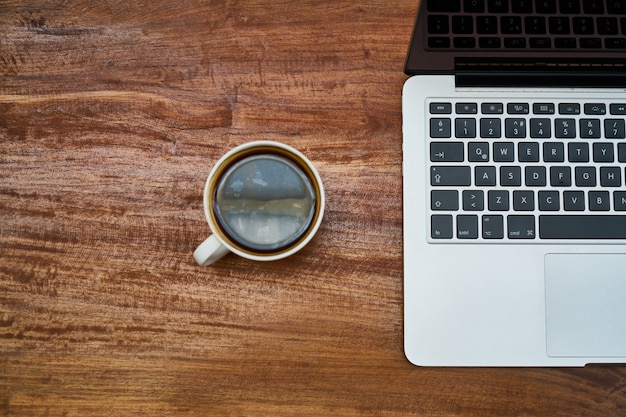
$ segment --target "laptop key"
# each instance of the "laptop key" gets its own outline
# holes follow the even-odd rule
[[[433,12],[461,12],[461,0],[427,0],[427,5],[428,11]]]
[[[482,237],[485,239],[503,239],[504,235],[503,220],[503,216],[499,215],[486,215],[482,217]]]
[[[612,215],[539,215],[539,234],[542,239],[626,239],[626,216]]]
[[[471,181],[471,168],[468,166],[433,166],[431,169],[431,186],[469,186]]]
[[[507,217],[508,235],[509,239],[534,239],[536,234],[535,231],[535,217],[530,215],[512,215]]]
[[[453,219],[452,215],[432,215],[431,218],[431,237],[434,239],[451,239],[453,236]]]
[[[462,162],[464,159],[464,150],[463,143],[457,142],[431,142],[430,147],[430,160],[433,162]]]

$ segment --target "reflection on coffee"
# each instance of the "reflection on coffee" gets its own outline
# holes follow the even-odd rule
[[[284,157],[272,154],[259,154],[245,158],[231,166],[221,177],[216,188],[213,209],[226,234],[237,243],[249,249],[264,251],[270,251],[285,248],[297,241],[307,230],[315,214],[316,195],[310,179],[296,164]]]

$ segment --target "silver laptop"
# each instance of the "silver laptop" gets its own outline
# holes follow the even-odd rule
[[[406,62],[407,79],[403,92],[404,251],[405,354],[412,363],[423,366],[573,366],[626,362],[626,2],[605,0],[422,0]]]

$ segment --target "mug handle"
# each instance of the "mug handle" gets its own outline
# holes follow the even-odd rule
[[[210,265],[218,260],[230,252],[228,248],[223,245],[216,237],[214,234],[209,237],[203,243],[199,245],[193,254],[194,258],[198,264],[202,266],[206,266]]]

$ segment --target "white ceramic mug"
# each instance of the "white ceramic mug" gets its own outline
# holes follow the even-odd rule
[[[282,259],[299,251],[311,240],[319,228],[324,214],[325,200],[321,178],[312,163],[299,151],[282,143],[269,141],[255,141],[238,146],[223,156],[210,172],[204,188],[204,207],[205,215],[213,234],[196,249],[193,255],[198,264],[208,266],[230,252],[252,260],[267,261]]]

